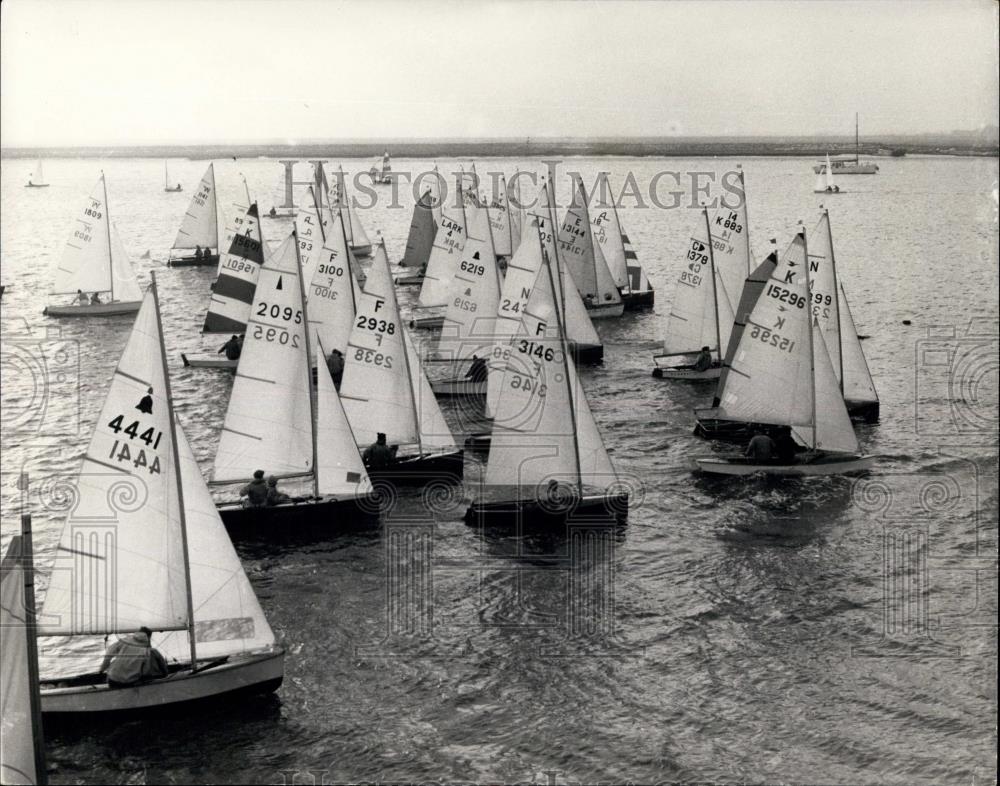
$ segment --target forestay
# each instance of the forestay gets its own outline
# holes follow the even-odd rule
[[[234,208],[234,217],[227,231],[228,250],[224,254],[220,254],[219,269],[203,328],[203,333],[245,333],[260,270],[266,257],[257,206],[254,202],[248,209],[238,205]]]
[[[43,633],[59,635],[129,632],[147,626],[155,630],[184,629],[187,625],[187,597],[181,530],[178,481],[174,468],[170,426],[171,406],[167,398],[161,337],[152,290],[146,296],[111,382],[77,477],[75,503],[65,523],[40,622]],[[95,528],[94,521],[110,522],[115,526]]]
[[[305,474],[312,472],[312,415],[310,397],[311,374],[307,354],[305,323],[294,234],[290,235],[261,270],[247,330],[215,461],[215,481],[247,481],[258,467],[277,475]]]
[[[184,217],[173,245],[174,249],[193,249],[199,246],[203,248],[219,248],[218,219],[214,164],[210,162],[192,198]]]

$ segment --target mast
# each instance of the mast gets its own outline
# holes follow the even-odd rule
[[[357,304],[356,300],[354,272],[351,265],[352,255],[346,235],[346,230],[343,218],[343,214],[341,211],[341,228],[345,251],[345,259],[344,263],[350,278],[350,288],[353,310],[356,315],[357,312]]]
[[[407,335],[400,316],[399,323],[403,348],[403,353],[406,370],[408,388],[410,393],[411,406],[414,414],[417,427],[418,455],[423,455],[420,411],[417,407],[414,385],[407,347]],[[388,297],[392,297],[394,301],[397,317],[399,314],[398,302],[396,298],[395,288],[390,285],[390,289]],[[392,282],[391,275],[388,281]]]
[[[503,185],[503,191],[504,207],[506,212],[508,231],[509,246],[511,250],[510,258],[512,258],[514,253],[513,234],[512,217],[510,207],[510,202],[507,191],[507,183],[504,175],[501,172],[501,181]]]
[[[856,148],[855,163],[859,165],[859,115],[856,111]]]
[[[746,224],[744,227],[744,232],[746,252],[747,278],[752,274],[752,263],[749,238],[749,216],[748,212],[746,191],[743,168],[741,164],[738,164],[740,182],[742,187],[744,211],[746,218]]]
[[[558,249],[559,243],[555,221],[554,206],[555,197],[554,194],[554,187],[551,180],[546,180],[546,200],[548,203],[548,208],[550,224],[550,232],[553,242],[553,247],[559,282],[559,291],[560,301],[559,306],[556,310],[561,312],[561,323],[565,328],[566,318],[565,294],[562,288],[562,269],[560,264],[559,251]],[[543,247],[543,258],[544,256],[544,245]]]
[[[111,241],[111,226],[105,176],[102,169],[102,176],[101,180],[104,198],[104,212],[107,228],[108,262],[108,269],[110,285],[110,302],[114,302],[114,274],[113,255]]]
[[[817,443],[816,385],[815,380],[815,352],[813,328],[813,316],[811,308],[811,287],[808,251],[805,227],[801,231],[803,240],[806,281],[806,290],[810,307],[807,311],[809,344],[810,375],[811,407],[812,449],[816,451]]]
[[[156,272],[151,271],[152,281],[151,287],[153,294],[166,399],[168,409],[171,446],[177,489],[179,517],[182,542],[188,622],[188,632],[192,672],[196,670],[197,660],[195,633],[195,624],[191,578],[190,559],[182,478],[178,446],[175,415],[173,407],[169,373],[167,364],[156,278]]]
[[[560,309],[556,307],[555,312],[560,340],[560,350],[562,359],[563,373],[568,394],[573,436],[577,486],[581,497],[583,494],[582,471],[581,466],[578,430],[572,380],[569,372],[568,359],[569,347],[565,332],[564,315],[560,315]],[[542,253],[543,264],[546,269],[552,291],[556,293],[556,283],[553,277],[552,266],[546,255],[540,232],[538,238]],[[558,255],[556,261],[559,285],[559,296],[563,298],[561,271],[558,271]]]
[[[720,366],[723,361],[723,349],[721,343],[721,335],[720,318],[714,259],[714,253],[712,247],[711,228],[708,215],[707,208],[703,208],[703,216],[705,221],[711,281],[712,281],[713,303],[715,314],[715,321],[717,345],[717,350]]]
[[[169,181],[168,168],[166,159],[165,158],[164,165],[165,188],[169,188]]]
[[[40,704],[37,641],[36,603],[35,598],[32,530],[30,512],[21,515],[21,542],[19,555],[24,585],[24,618],[29,680],[29,699],[31,716],[36,783],[47,784],[47,771],[44,746],[44,737]]]
[[[306,379],[307,389],[309,393],[313,484],[315,497],[319,498],[318,475],[317,410],[317,404],[313,390],[311,361],[312,357],[310,337],[311,329],[308,318],[307,308],[297,230],[293,225],[292,234],[296,252],[296,264],[302,309],[302,316],[305,338],[306,370]],[[319,368],[321,362],[325,364],[325,358],[317,356],[317,374],[321,372]]]
[[[837,335],[837,339],[839,343],[838,359],[839,363],[839,378],[841,393],[843,393],[844,387],[843,360],[843,341],[841,331],[839,301],[840,289],[835,260],[832,237],[832,229],[830,225],[828,209],[824,209],[824,214],[827,218],[828,238],[828,242],[830,250],[830,261],[833,278],[833,308],[836,315]]]

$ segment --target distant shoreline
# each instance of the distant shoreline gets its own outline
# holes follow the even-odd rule
[[[68,146],[0,148],[0,158],[189,158],[200,159],[280,157],[380,158],[384,150],[399,158],[470,157],[618,156],[663,158],[764,156],[773,157],[821,157],[854,153],[854,140],[780,139],[696,138],[646,138],[633,140],[615,139],[574,140],[566,139],[513,140],[439,140],[311,141],[293,144],[289,143],[98,146]],[[861,157],[889,157],[894,150],[910,154],[986,157],[998,157],[997,142],[986,139],[942,136],[935,138],[891,138],[861,142]]]

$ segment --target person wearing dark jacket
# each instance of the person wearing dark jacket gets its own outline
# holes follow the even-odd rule
[[[711,368],[712,364],[712,358],[710,348],[707,346],[703,346],[694,364],[694,370],[698,372],[704,372]]]
[[[237,335],[233,334],[229,340],[219,349],[219,353],[225,352],[227,360],[238,360],[241,353],[241,343]]]
[[[239,493],[241,498],[246,497],[245,506],[252,507],[261,507],[267,505],[268,495],[268,486],[264,478],[264,471],[259,469],[254,472],[253,480],[242,488]]]
[[[109,687],[116,688],[133,686],[142,682],[167,676],[168,672],[166,661],[160,652],[151,646],[151,629],[143,627],[138,632],[126,635],[108,647],[99,673],[106,673]]]
[[[747,447],[745,455],[752,463],[768,463],[772,461],[776,453],[776,446],[774,441],[768,436],[759,430],[750,441]]]
[[[395,451],[387,445],[385,433],[377,433],[377,441],[365,449],[362,457],[366,468],[370,470],[378,470],[387,469],[395,463]]]
[[[267,494],[266,505],[273,506],[291,500],[290,496],[280,491],[277,486],[278,480],[276,476],[272,475],[267,478]]]
[[[340,385],[342,381],[345,365],[343,355],[338,349],[333,349],[330,354],[327,363],[331,377],[336,389],[339,391]]]
[[[469,369],[466,374],[466,378],[473,382],[482,382],[487,380],[488,374],[488,365],[484,359],[474,355]]]

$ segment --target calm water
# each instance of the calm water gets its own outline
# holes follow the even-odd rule
[[[880,161],[881,175],[841,179],[847,193],[828,198],[837,257],[882,402],[881,423],[858,428],[863,448],[882,457],[868,479],[706,481],[690,474],[687,458],[708,448],[692,435],[692,407],[706,404],[712,388],[672,385],[650,378],[650,357],[662,335],[678,265],[698,213],[689,209],[625,209],[621,217],[658,292],[656,310],[597,325],[607,346],[604,366],[582,370],[583,383],[613,458],[635,490],[627,529],[562,540],[487,536],[461,523],[461,492],[403,495],[382,528],[295,548],[243,548],[240,554],[275,632],[288,648],[285,683],[276,697],[179,720],[55,730],[47,742],[53,782],[279,782],[293,771],[321,771],[326,781],[728,781],[966,784],[992,782],[996,751],[997,281],[997,160],[907,158]],[[129,318],[61,322],[40,315],[71,217],[104,168],[114,220],[144,282],[157,269],[177,408],[200,460],[211,463],[231,384],[229,375],[183,369],[179,352],[198,347],[211,270],[167,270],[162,263],[205,161],[173,161],[170,179],[184,183],[184,194],[164,194],[160,159],[47,160],[48,190],[23,189],[33,162],[4,160],[2,181],[3,385],[3,528],[10,536],[22,498],[35,514],[36,553],[47,566],[61,526],[57,480],[75,473],[129,328]],[[806,159],[745,159],[752,246],[761,258],[773,236],[786,245],[799,218],[811,229],[820,203]],[[727,160],[572,159],[563,164],[588,178],[605,169],[619,185],[630,170],[642,189],[659,170],[724,172]],[[226,203],[243,196],[242,173],[265,210],[278,199],[281,170],[274,160],[217,161],[217,178]],[[406,193],[398,210],[381,204],[360,214],[372,237],[381,229],[394,262],[403,252],[413,199]],[[401,576],[430,589],[425,606],[392,590]],[[529,166],[529,161],[478,160],[479,172]],[[475,426],[460,408],[445,409],[457,433]],[[264,220],[266,237],[278,241],[291,222]],[[431,162],[397,160],[394,169],[424,171]],[[483,465],[470,455],[466,478],[477,480]],[[343,162],[346,170],[368,168],[368,160]],[[27,489],[16,488],[21,471],[31,477]]]

